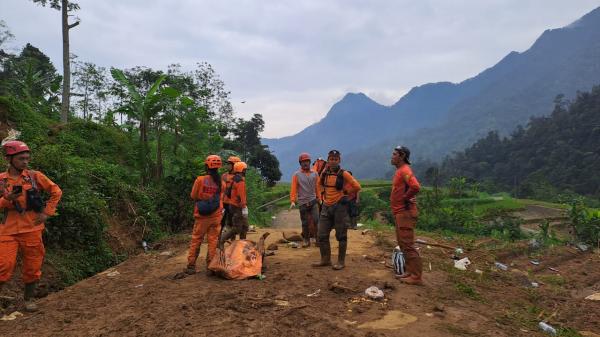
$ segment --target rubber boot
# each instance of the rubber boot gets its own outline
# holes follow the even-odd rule
[[[185,268],[184,272],[189,275],[192,275],[196,273],[196,270],[195,265],[189,265]]]
[[[339,242],[338,255],[338,261],[332,268],[335,270],[340,270],[344,268],[345,266],[345,259],[347,247],[347,241],[342,241],[344,242]]]
[[[303,241],[302,246],[302,248],[306,248],[310,246],[310,240],[305,238]]]
[[[312,266],[315,267],[319,267],[330,266],[331,264],[331,250],[329,242],[328,241],[326,242],[320,243],[319,247],[320,249],[321,261],[317,263],[313,263]]]
[[[36,286],[36,282],[31,283],[25,284],[24,296],[25,306],[25,311],[30,312],[34,312],[38,310],[38,308],[35,302],[34,303],[35,299],[34,297]]]

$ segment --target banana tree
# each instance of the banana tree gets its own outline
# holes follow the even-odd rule
[[[122,70],[112,68],[111,73],[112,77],[127,90],[128,95],[126,104],[121,107],[120,111],[126,113],[127,116],[139,122],[140,142],[139,158],[140,162],[142,178],[142,184],[147,185],[148,179],[152,174],[149,152],[149,134],[151,122],[180,94],[176,89],[168,87],[160,87],[167,75],[161,75],[151,86],[149,90],[145,93],[140,92],[136,86],[132,84]],[[160,139],[160,126],[157,130],[158,139]],[[160,142],[157,150],[160,157]],[[156,119],[157,123],[160,120]]]

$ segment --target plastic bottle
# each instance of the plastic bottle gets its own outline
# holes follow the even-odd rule
[[[540,322],[539,324],[539,328],[543,331],[551,335],[556,336],[557,332],[555,328],[545,322]]]
[[[502,271],[506,271],[508,270],[508,266],[499,262],[495,262],[495,266],[499,269],[504,270]]]

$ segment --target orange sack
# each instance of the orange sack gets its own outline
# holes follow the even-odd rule
[[[222,250],[218,249],[216,255],[210,262],[208,268],[223,278],[237,280],[242,280],[260,275],[263,266],[264,242],[269,233],[264,233],[258,244],[250,240],[236,240]]]

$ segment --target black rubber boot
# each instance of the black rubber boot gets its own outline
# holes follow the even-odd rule
[[[339,242],[338,257],[338,261],[333,267],[334,270],[340,270],[344,268],[345,266],[345,261],[347,246],[347,241],[342,241],[344,242]]]
[[[313,263],[312,265],[313,267],[317,267],[330,266],[331,264],[331,250],[329,242],[324,242],[319,245],[321,257],[321,261],[317,263]]]
[[[32,282],[34,283],[25,284],[24,296],[25,306],[25,310],[29,312],[34,312],[38,310],[36,303],[33,301],[35,300],[34,295],[35,297],[36,282]]]

